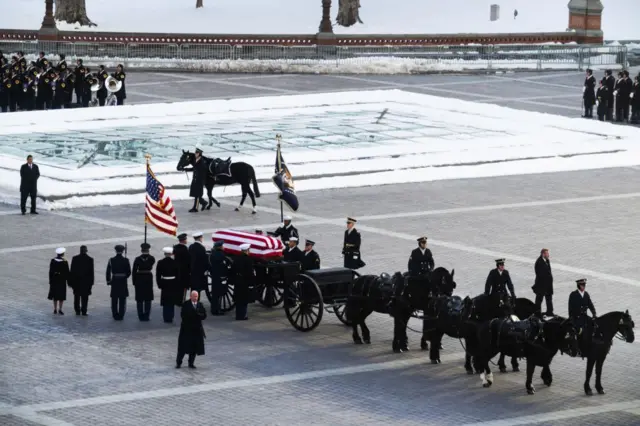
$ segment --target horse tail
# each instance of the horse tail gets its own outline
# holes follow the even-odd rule
[[[253,185],[253,190],[256,197],[257,199],[261,196],[258,185],[257,179],[255,174],[255,170],[252,166],[250,169],[250,179]]]

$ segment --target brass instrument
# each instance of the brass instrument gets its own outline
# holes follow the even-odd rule
[[[117,106],[117,99],[115,93],[121,90],[123,84],[122,81],[119,81],[112,76],[109,76],[105,81],[105,86],[109,94],[105,106]]]

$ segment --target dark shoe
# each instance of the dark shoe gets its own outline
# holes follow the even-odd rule
[[[31,211],[30,214],[38,215],[39,213],[36,211]]]
[[[172,324],[174,322],[171,320],[164,320],[164,323]]]
[[[78,312],[77,310],[75,313],[76,316],[79,316],[80,314],[79,310]]]
[[[192,369],[196,369],[196,366],[194,364],[190,364],[189,363],[188,368]]]
[[[178,369],[182,368],[181,367],[181,364],[176,364],[175,368]]]
[[[198,210],[194,208],[193,208],[188,211],[190,212],[198,212]]]
[[[58,312],[59,315],[64,315],[64,314],[60,309]]]
[[[57,310],[54,310],[53,314],[55,315],[59,312]]]
[[[83,311],[82,316],[88,316],[88,315],[85,311],[84,313]]]
[[[22,215],[26,215],[26,211],[22,211]]]

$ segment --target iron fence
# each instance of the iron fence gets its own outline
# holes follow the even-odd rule
[[[81,58],[87,66],[105,65],[109,68],[121,63],[128,69],[169,69],[214,72],[302,72],[415,73],[437,71],[550,69],[581,70],[594,66],[627,66],[627,46],[577,45],[469,45],[439,46],[320,46],[230,45],[221,44],[81,43],[34,41],[0,41],[0,51],[11,54],[22,50],[29,61],[34,59],[41,50],[48,53],[47,57],[55,61],[60,53],[65,54],[68,62]]]

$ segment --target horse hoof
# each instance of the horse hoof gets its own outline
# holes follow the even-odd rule
[[[206,210],[210,210],[212,206],[213,205],[208,205],[206,209]]]
[[[239,208],[235,208],[234,211],[238,212],[239,210]]]
[[[440,364],[441,362],[441,360],[439,359],[432,359],[431,362],[431,364]]]
[[[421,350],[429,350],[429,347],[427,343],[421,343]]]
[[[507,368],[505,367],[499,367],[500,374],[501,373],[505,373],[507,372]]]
[[[364,339],[364,343],[367,344],[371,344],[371,340],[369,339]]]
[[[216,203],[216,205],[219,209],[221,207],[221,203],[217,202],[219,203]]]
[[[466,369],[467,374],[470,375],[474,375],[474,371],[471,369]]]
[[[515,372],[520,372],[520,371],[519,367],[515,366],[516,367],[512,367],[512,371]]]
[[[545,386],[550,387],[552,383],[552,380],[543,380],[544,385],[547,385]]]
[[[531,395],[535,394],[535,388],[531,387],[532,388],[528,388],[527,391],[528,394]]]
[[[600,395],[605,395],[605,391],[602,389],[597,389],[597,393]]]
[[[362,340],[359,338],[357,339],[352,339],[354,340],[354,344],[363,344]]]
[[[585,389],[585,394],[588,396],[592,396],[593,394],[593,393],[591,389]]]
[[[487,388],[491,386],[493,384],[489,382],[487,383],[485,383],[483,384],[483,388]]]

